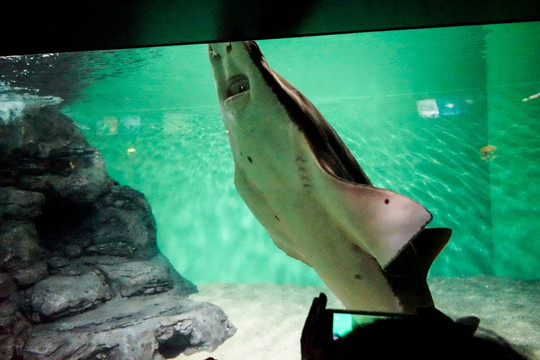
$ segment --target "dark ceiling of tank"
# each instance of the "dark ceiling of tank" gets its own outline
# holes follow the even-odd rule
[[[85,50],[96,50],[236,40],[276,38],[336,33],[447,26],[540,20],[540,3],[536,0],[421,0],[405,1],[383,0],[274,0],[192,0],[178,1],[164,0],[110,1],[91,1],[49,2],[12,2],[4,11],[0,25],[2,40],[0,44],[0,55],[12,55]]]

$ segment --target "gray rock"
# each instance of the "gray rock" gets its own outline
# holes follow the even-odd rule
[[[11,277],[4,273],[0,273],[0,302],[2,302],[9,298],[11,295],[17,291],[17,287]]]
[[[128,187],[113,184],[109,192],[98,200],[91,204],[77,205],[70,203],[55,202],[44,208],[44,214],[39,219],[37,225],[42,243],[55,252],[70,258],[75,258],[88,255],[99,256],[116,256],[143,259],[148,259],[153,257],[158,253],[156,245],[156,223],[150,208],[143,194]]]
[[[41,260],[43,256],[43,252],[39,245],[38,235],[35,226],[32,222],[16,220],[8,220],[0,219],[0,271],[7,271],[15,269],[27,267],[36,262]]]
[[[43,194],[36,192],[19,190],[12,187],[0,187],[0,218],[23,220],[33,219],[40,215],[45,198]]]
[[[233,334],[235,330],[221,309],[213,305],[189,301],[186,297],[198,289],[175,271],[166,258],[159,254],[156,244],[156,224],[149,205],[143,194],[126,186],[121,186],[108,176],[103,159],[97,150],[90,146],[72,121],[53,107],[21,107],[21,114],[0,123],[0,359],[14,360],[19,359],[122,359],[161,360],[165,357],[202,350],[212,350]]]
[[[85,249],[85,253],[104,255],[120,256],[140,258],[149,258],[157,255],[156,240],[156,223],[149,206],[143,194],[128,187],[115,185],[110,192],[96,203],[96,211],[83,221],[82,225],[93,239],[93,243]]]
[[[3,301],[0,305],[0,334],[4,334],[10,331],[6,331],[12,328],[16,328],[19,324],[19,319],[24,318],[18,310],[20,305],[20,300],[16,296],[6,301]],[[13,334],[19,333],[16,330]]]
[[[174,284],[170,275],[170,265],[160,259],[151,259],[153,260],[132,261],[114,265],[99,265],[98,267],[104,274],[112,286],[112,289],[123,297],[129,297],[137,295],[150,295],[164,292],[173,288]]]
[[[30,320],[35,323],[50,321],[55,319],[80,313],[94,308],[99,304],[111,299],[112,296],[108,285],[102,275],[94,272],[90,272],[80,276],[64,276],[56,275],[43,280],[24,292],[25,310]]]
[[[12,309],[6,309],[11,307],[12,303],[0,305],[0,359],[4,359],[8,360],[15,359],[24,359],[23,354],[23,348],[29,336],[31,325],[21,313],[15,310],[17,306],[12,306]]]
[[[132,296],[153,294],[173,290],[178,294],[185,296],[198,292],[196,286],[176,272],[163,255],[159,254],[150,260],[136,260],[124,257],[110,256],[85,256],[75,259],[70,259],[54,255],[48,262],[51,274],[66,276],[79,276],[92,271],[99,271],[107,282],[114,296],[128,297]]]
[[[55,255],[50,257],[47,261],[48,267],[51,275],[55,275],[60,273],[66,268],[70,265],[71,261],[67,258],[56,254]],[[79,273],[80,276],[83,273]],[[63,274],[66,275],[68,274]]]
[[[47,160],[46,163],[39,164],[39,167],[55,166],[57,163],[61,163],[64,169],[58,173],[30,176],[35,170],[33,168],[29,175],[24,176],[27,169],[21,169],[21,178],[18,184],[21,188],[29,189],[45,193],[68,202],[77,203],[90,203],[97,200],[109,190],[111,184],[106,172],[104,162],[100,154],[94,149],[89,147],[82,149],[71,149],[64,151],[53,153],[55,163],[50,164],[51,160]]]
[[[14,270],[9,272],[9,274],[13,279],[17,285],[19,289],[24,289],[31,285],[40,281],[44,279],[49,275],[46,261],[40,261],[27,267]]]
[[[90,147],[84,136],[80,133],[73,121],[53,107],[43,107],[26,113],[21,117],[8,122],[4,122],[0,128],[0,186],[8,186],[20,189],[38,192],[54,198],[73,203],[90,203],[97,200],[110,190],[111,181],[106,172],[103,160],[96,149]]]
[[[95,309],[59,322],[39,325],[35,327],[25,347],[25,357],[37,359],[86,359],[107,358],[119,360],[145,359],[162,359],[176,356],[181,353],[189,354],[202,350],[211,351],[228,338],[233,335],[236,330],[219,307],[206,303],[197,303],[170,293],[163,294],[112,300]]]
[[[52,274],[67,276],[79,276],[94,270],[94,271],[99,272],[103,275],[108,283],[110,283],[110,281],[100,268],[101,265],[110,266],[120,266],[125,263],[133,260],[124,257],[106,256],[83,256],[75,259],[59,256],[55,256],[48,260],[49,268]]]

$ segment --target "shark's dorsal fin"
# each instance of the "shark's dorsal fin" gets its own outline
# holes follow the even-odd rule
[[[422,205],[407,197],[389,190],[352,182],[344,180],[332,173],[331,169],[319,160],[321,167],[320,188],[325,189],[323,202],[330,204],[327,208],[331,217],[340,220],[343,231],[347,233],[357,246],[374,257],[383,270],[396,259],[396,258],[424,228],[431,221],[432,215]]]

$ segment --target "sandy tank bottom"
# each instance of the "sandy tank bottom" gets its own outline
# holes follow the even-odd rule
[[[324,292],[328,297],[328,308],[343,308],[339,302],[326,287],[293,285],[228,283],[210,283],[198,285],[199,293],[189,296],[194,300],[212,302],[222,307],[237,328],[237,333],[213,352],[201,352],[188,356],[181,354],[176,360],[204,360],[211,356],[217,360],[255,359],[260,360],[300,360],[300,338],[302,329],[313,298]],[[480,326],[494,331],[508,340],[517,347],[524,348],[532,359],[540,359],[540,313],[537,308],[540,303],[540,281],[527,281],[487,276],[477,276],[465,278],[430,278],[429,282],[437,308],[454,318],[476,314],[481,320]]]

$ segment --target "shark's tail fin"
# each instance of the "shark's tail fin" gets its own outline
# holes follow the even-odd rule
[[[414,312],[414,306],[429,306],[434,304],[427,283],[426,278],[429,270],[434,260],[446,245],[451,235],[451,229],[445,228],[429,228],[421,231],[398,256],[397,258],[384,269],[387,278],[393,290],[404,306],[406,311]]]

